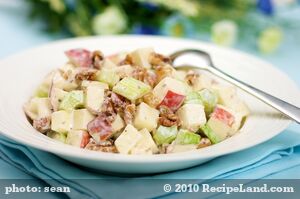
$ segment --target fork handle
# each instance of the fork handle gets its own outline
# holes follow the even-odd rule
[[[288,117],[300,124],[300,108],[273,96],[252,86],[237,79],[215,67],[208,67],[207,70],[217,76],[231,83],[245,91],[254,96],[260,100],[271,106],[281,112]]]

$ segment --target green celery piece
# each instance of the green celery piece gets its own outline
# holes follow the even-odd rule
[[[218,135],[214,133],[212,129],[206,124],[200,128],[203,133],[208,137],[213,144],[214,144],[218,143],[222,141],[223,140],[219,139]]]
[[[198,92],[192,91],[193,92],[189,92],[186,97],[184,103],[187,104],[203,104],[201,98],[200,94]]]
[[[180,129],[180,131],[179,131],[175,140],[175,143],[178,144],[182,145],[191,144],[199,144],[201,137],[200,135],[194,133],[184,129]]]
[[[126,77],[119,82],[113,87],[113,92],[114,92],[132,101],[136,100],[136,99],[140,98],[146,94],[151,90],[151,87],[148,85],[140,81],[130,77]]]
[[[65,143],[67,134],[63,133],[59,133],[54,131],[49,131],[47,134],[47,136],[51,138],[61,142],[64,143]]]
[[[43,98],[48,97],[48,92],[49,88],[48,88],[44,85],[43,84],[41,85],[36,89],[35,93],[35,97]]]
[[[200,98],[205,108],[205,111],[207,115],[211,113],[216,105],[218,101],[218,99],[217,95],[213,92],[207,89],[204,89],[198,92],[200,96]]]
[[[82,107],[84,103],[84,96],[83,91],[75,90],[76,91],[72,91],[66,94],[61,103],[60,102],[59,110],[64,110],[69,111],[78,108]]]
[[[98,72],[96,76],[96,80],[100,81],[101,82],[106,83],[111,87],[112,87],[119,82],[120,78],[120,77],[115,71],[108,69],[102,68],[104,69],[100,69],[102,70]]]
[[[177,128],[176,126],[168,127],[163,126],[159,126],[159,127],[156,131],[153,137],[155,141],[158,145],[165,144],[169,144],[174,140],[176,139],[177,132]]]

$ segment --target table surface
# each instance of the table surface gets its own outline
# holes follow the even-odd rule
[[[0,1],[0,42],[1,46],[0,51],[0,58],[3,58],[12,54],[31,47],[46,43],[50,41],[63,38],[61,35],[49,35],[42,31],[41,30],[42,24],[38,22],[34,22],[28,21],[26,16],[27,12],[25,7],[16,6],[12,5],[13,6],[2,5]],[[300,52],[299,45],[300,47],[300,39],[298,38],[289,37],[289,34],[285,34],[285,36],[283,44],[278,51],[274,54],[267,56],[262,55],[253,49],[250,49],[242,45],[238,48],[240,49],[254,55],[261,57],[261,58],[270,62],[276,67],[288,74],[299,86],[300,84],[300,64],[299,60]],[[18,171],[7,164],[0,159],[0,171],[12,171],[7,173],[7,177],[13,178],[14,174],[20,177],[19,171]],[[300,167],[291,169],[287,174],[291,175],[300,173]],[[293,123],[289,128],[294,131],[300,132],[300,127]],[[294,15],[300,19],[300,12],[298,12]]]

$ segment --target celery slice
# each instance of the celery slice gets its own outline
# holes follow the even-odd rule
[[[114,71],[109,69],[103,68],[104,69],[100,69],[102,70],[98,72],[96,76],[96,80],[100,81],[101,82],[106,83],[111,87],[112,87],[119,82],[120,78],[120,76]]]
[[[213,144],[215,144],[221,142],[223,139],[220,137],[214,132],[213,131],[209,125],[206,124],[200,128],[203,133],[208,137]]]
[[[213,92],[207,89],[202,89],[204,90],[199,91],[200,98],[205,108],[205,111],[207,115],[211,113],[216,105],[218,101],[218,99],[217,95]]]
[[[84,96],[83,91],[75,90],[76,91],[72,91],[68,93],[67,93],[60,104],[59,109],[62,110],[67,110],[65,111],[76,109],[74,108],[79,108],[83,106],[84,102]]]
[[[180,129],[180,131],[179,131],[175,140],[175,143],[178,144],[184,145],[191,144],[199,144],[201,137],[200,135],[194,133],[184,129]]]
[[[140,81],[130,77],[126,77],[119,82],[113,87],[113,91],[118,94],[132,101],[136,100],[136,99],[140,98],[146,94],[151,90],[151,87],[148,85]]]
[[[185,104],[203,104],[201,98],[200,94],[198,92],[192,91],[193,92],[189,92],[186,97],[184,103]]]
[[[177,133],[177,128],[176,126],[168,127],[163,126],[159,126],[159,127],[156,131],[153,137],[155,141],[158,145],[165,144],[169,144],[174,140],[175,140]]]

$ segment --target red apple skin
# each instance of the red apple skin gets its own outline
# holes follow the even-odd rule
[[[219,120],[231,127],[234,122],[235,119],[233,115],[224,109],[219,107],[216,107],[214,110],[214,111],[211,115],[212,118]]]
[[[89,123],[87,126],[87,128],[89,133],[92,137],[97,136],[99,136],[99,140],[101,141],[105,141],[106,140],[113,134],[112,131],[112,127],[110,122],[108,121],[107,116],[103,115],[105,114],[100,114],[100,115],[90,122]]]
[[[82,67],[91,67],[92,65],[92,53],[85,49],[80,48],[76,49],[71,49],[67,51],[65,51],[65,55],[69,58],[70,62],[74,64],[75,66]]]
[[[89,142],[90,141],[90,137],[91,137],[88,132],[84,132],[82,136],[81,145],[80,143],[80,148],[84,148]]]
[[[164,98],[160,104],[160,106],[162,105],[166,106],[171,109],[171,110],[175,112],[182,104],[184,102],[185,96],[183,95],[178,94],[169,90],[168,91]]]

